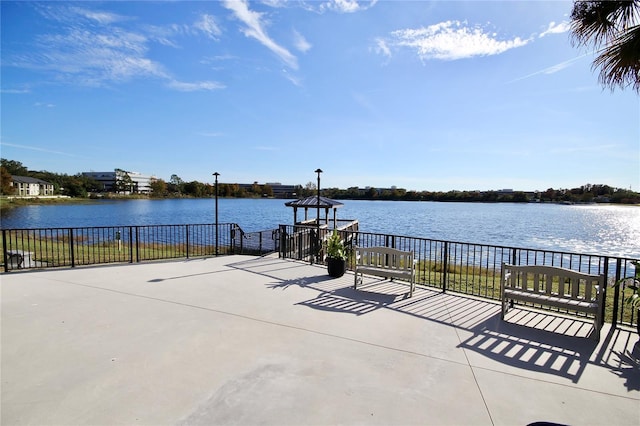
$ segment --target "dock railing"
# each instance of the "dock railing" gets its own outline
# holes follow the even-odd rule
[[[71,267],[115,263],[130,263],[159,260],[238,254],[260,255],[277,252],[280,257],[323,263],[322,243],[334,229],[327,227],[292,225],[280,225],[278,229],[246,233],[235,223],[217,224],[203,224],[124,226],[69,228],[3,229],[0,244],[4,272],[44,268]],[[416,283],[423,286],[496,300],[500,299],[500,275],[503,262],[519,265],[546,265],[563,267],[591,274],[604,274],[607,278],[603,319],[614,324],[637,325],[638,319],[637,312],[622,301],[632,291],[622,286],[612,286],[618,279],[634,274],[633,258],[564,252],[548,250],[457,242],[387,234],[359,232],[357,221],[344,221],[337,229],[347,247],[390,247],[414,252],[416,263]],[[354,260],[351,256],[347,265],[353,270]]]
[[[622,277],[633,275],[634,271],[632,262],[640,259],[516,247],[479,244],[386,234],[362,232],[346,229],[339,231],[348,247],[389,247],[407,251],[413,251],[416,262],[416,284],[436,288],[444,292],[450,291],[495,300],[500,300],[500,282],[502,263],[521,265],[543,265],[561,267],[591,274],[603,274],[608,278],[602,317],[606,321],[614,324],[636,325],[638,321],[637,311],[622,302],[624,297],[632,291],[621,286],[614,288],[613,284]],[[311,242],[316,232],[314,227],[304,228],[280,225],[280,257],[312,261]],[[323,241],[329,231],[320,229],[319,240]],[[353,271],[355,259],[351,255],[347,267]]]

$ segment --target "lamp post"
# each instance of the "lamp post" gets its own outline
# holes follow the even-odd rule
[[[320,231],[319,233],[320,227],[320,175],[323,171],[319,168],[314,172],[317,173],[317,211],[316,232],[317,230],[316,237],[316,255],[319,263],[320,247]]]
[[[213,175],[215,179],[215,234],[215,255],[218,256],[219,245],[218,230],[218,176],[221,175],[217,172],[214,172]]]

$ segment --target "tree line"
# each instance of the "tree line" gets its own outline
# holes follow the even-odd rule
[[[351,187],[346,189],[334,188],[321,188],[321,195],[333,199],[376,200],[432,201],[453,202],[551,202],[590,203],[595,202],[629,204],[640,204],[640,193],[634,191],[601,184],[586,184],[579,187],[570,189],[556,189],[550,188],[543,192],[527,193],[520,191],[450,191],[446,192],[416,191],[393,187],[388,189]],[[99,182],[80,173],[73,175],[61,174],[45,171],[31,171],[20,162],[2,158],[0,162],[0,193],[4,195],[13,195],[12,175],[33,177],[53,184],[55,194],[81,198],[117,196],[115,193],[106,193]],[[150,182],[151,192],[145,196],[153,198],[178,198],[182,197],[205,198],[215,197],[215,185],[196,181],[185,182],[178,175],[173,174],[168,181],[158,178]],[[274,196],[273,188],[267,184],[261,185],[255,182],[250,187],[227,183],[218,183],[218,196],[226,198],[253,198]],[[312,181],[304,185],[296,185],[294,189],[296,196],[301,198],[317,194],[317,187]],[[119,186],[126,186],[126,182],[116,186],[115,192],[120,191]]]

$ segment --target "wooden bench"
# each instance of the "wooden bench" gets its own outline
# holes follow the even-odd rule
[[[518,300],[535,304],[566,309],[589,314],[594,316],[594,331],[593,336],[596,340],[600,340],[601,318],[605,280],[605,275],[591,275],[564,268],[547,266],[516,266],[503,263],[501,274],[501,291],[502,311],[501,316],[503,320],[508,309],[513,306],[513,301]]]
[[[397,250],[397,249],[385,247],[375,247],[361,248],[355,247],[356,260],[354,284],[354,289],[357,289],[358,284],[363,282],[363,278],[364,274],[392,279],[399,279],[409,281],[410,286],[409,297],[412,297],[415,286],[415,277],[414,254],[413,252]]]

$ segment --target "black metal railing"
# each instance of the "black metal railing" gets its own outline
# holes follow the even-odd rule
[[[5,272],[18,269],[65,267],[111,263],[136,262],[155,260],[231,254],[256,254],[261,248],[254,249],[251,245],[245,248],[245,234],[237,224],[225,223],[216,225],[211,224],[163,225],[63,228],[11,229],[2,229],[2,259]]]
[[[333,230],[326,227],[295,225],[281,225],[278,229],[246,233],[234,222],[217,225],[212,224],[158,225],[70,228],[2,229],[2,265],[5,272],[22,269],[69,267],[100,264],[133,262],[234,254],[261,255],[277,251],[280,257],[323,263],[323,242]],[[604,317],[607,322],[635,325],[638,321],[637,312],[622,301],[629,290],[623,286],[613,287],[614,282],[635,272],[632,262],[640,259],[502,246],[497,246],[438,240],[397,235],[359,232],[357,226],[348,225],[338,230],[348,247],[362,247],[385,246],[414,252],[416,261],[417,284],[495,300],[500,299],[500,276],[502,263],[558,266],[592,274],[605,274],[608,280],[605,296]],[[349,269],[353,268],[354,258],[350,258]]]
[[[444,292],[451,291],[496,300],[500,300],[500,282],[502,263],[521,265],[542,265],[562,267],[590,274],[605,274],[608,284],[605,290],[605,303],[603,307],[605,321],[633,326],[638,320],[636,311],[622,302],[626,290],[624,286],[614,287],[613,284],[622,277],[633,275],[634,271],[632,262],[639,259],[525,248],[467,243],[385,234],[371,233],[348,230],[340,230],[341,235],[348,247],[372,247],[379,246],[414,252],[416,263],[416,284],[437,288]],[[280,257],[316,262],[323,260],[322,243],[331,230],[309,227],[280,225]],[[349,269],[353,269],[355,259],[351,256],[348,263]]]

